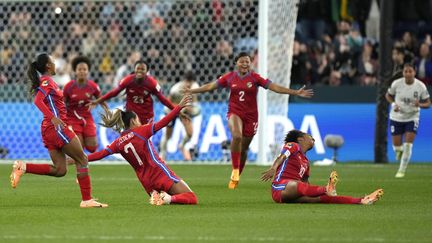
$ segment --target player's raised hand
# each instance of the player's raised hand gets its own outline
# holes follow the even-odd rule
[[[97,101],[91,101],[87,104],[85,105],[87,106],[89,111],[93,110],[98,104]]]
[[[192,95],[190,94],[185,93],[182,99],[179,103],[178,105],[183,108],[184,107],[193,105],[192,104]]]
[[[267,170],[262,173],[261,180],[264,181],[268,181],[272,179],[275,173],[275,170],[272,168],[271,168]]]
[[[305,90],[306,86],[305,84],[303,87],[297,90],[297,95],[304,98],[311,98],[314,94],[313,90],[311,89],[306,89]]]

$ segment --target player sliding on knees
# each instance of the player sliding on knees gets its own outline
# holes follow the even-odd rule
[[[103,126],[111,128],[121,133],[120,137],[115,140],[103,150],[93,153],[88,156],[89,161],[99,160],[114,153],[120,153],[123,157],[134,169],[139,180],[146,191],[150,196],[150,204],[154,205],[173,204],[198,204],[196,195],[192,191],[187,184],[172,171],[158,155],[150,139],[156,132],[160,130],[173,120],[185,106],[189,106],[192,100],[192,95],[185,95],[180,102],[172,111],[159,121],[155,123],[151,122],[147,124],[142,125],[140,120],[136,113],[131,111],[123,111],[118,109],[112,113],[110,112],[106,113],[102,116]]]
[[[330,175],[329,180],[326,186],[311,185],[308,181],[310,168],[309,161],[306,156],[306,152],[310,150],[314,145],[314,140],[312,136],[297,130],[292,130],[285,136],[285,143],[280,154],[275,160],[270,169],[262,173],[262,181],[268,181],[273,178],[272,187],[272,197],[275,202],[280,203],[323,203],[346,204],[362,204],[367,205],[375,203],[384,193],[382,189],[378,189],[365,197],[359,198],[348,196],[337,196],[336,187],[338,180],[338,174],[333,170]]]

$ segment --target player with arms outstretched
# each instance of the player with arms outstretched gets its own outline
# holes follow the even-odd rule
[[[72,126],[72,128],[77,135],[81,143],[85,149],[90,152],[95,152],[97,149],[96,125],[88,106],[92,99],[100,97],[100,88],[93,80],[89,80],[88,78],[91,65],[90,61],[87,57],[79,56],[72,60],[72,68],[75,73],[76,80],[72,80],[66,84],[63,90],[65,102],[67,110],[67,123]],[[109,109],[103,101],[102,105],[104,109]]]
[[[403,77],[394,81],[389,88],[386,94],[386,98],[389,103],[391,103],[390,120],[390,126],[392,138],[393,149],[396,155],[396,159],[400,162],[400,166],[395,176],[397,178],[403,178],[410,159],[411,157],[413,144],[419,124],[420,108],[429,108],[431,104],[429,93],[424,83],[415,78],[416,71],[413,64],[408,63],[403,66]],[[402,145],[402,136],[404,136],[404,142]]]
[[[237,70],[228,73],[222,76],[215,81],[206,84],[198,88],[192,89],[186,89],[185,91],[193,94],[207,92],[221,87],[230,89],[230,93],[228,109],[228,125],[232,135],[231,148],[232,171],[230,181],[228,186],[231,190],[237,187],[239,180],[247,159],[247,153],[251,142],[257,130],[258,123],[257,95],[259,86],[277,93],[284,94],[296,95],[307,98],[313,95],[313,90],[305,90],[303,86],[300,90],[294,90],[280,86],[263,77],[251,70],[251,58],[248,53],[242,52],[236,56],[235,61]]]
[[[309,161],[306,156],[306,152],[310,150],[314,145],[314,139],[310,135],[297,130],[292,130],[285,136],[285,142],[280,154],[275,160],[271,168],[263,173],[261,179],[266,182],[273,178],[272,187],[272,197],[275,202],[280,203],[324,203],[347,204],[372,204],[378,200],[383,194],[383,190],[379,189],[368,195],[362,198],[358,198],[347,196],[337,196],[336,187],[338,176],[335,170],[330,174],[329,183],[325,186],[320,186],[312,185],[308,183],[310,168]]]
[[[120,153],[123,157],[134,169],[139,180],[146,191],[150,196],[150,203],[154,205],[173,204],[197,204],[197,197],[183,180],[177,176],[159,156],[156,151],[150,139],[155,133],[164,127],[176,117],[182,109],[190,103],[192,99],[190,95],[186,95],[174,109],[166,116],[156,123],[150,123],[142,125],[138,116],[133,111],[122,111],[118,109],[113,113],[106,113],[102,118],[103,122],[103,126],[112,128],[121,133],[120,137],[115,140],[103,150],[93,153],[89,155],[89,161],[99,160],[114,153]]]
[[[91,195],[91,185],[88,166],[88,161],[78,138],[71,128],[65,121],[67,120],[66,109],[64,101],[63,93],[51,77],[55,72],[55,65],[51,57],[47,54],[43,53],[38,55],[35,61],[30,64],[27,73],[30,83],[30,93],[35,96],[34,103],[44,115],[41,127],[41,131],[43,142],[48,150],[54,165],[46,164],[41,164],[25,163],[21,161],[15,161],[10,178],[12,187],[16,188],[21,177],[25,173],[44,175],[59,177],[63,177],[67,172],[66,155],[72,158],[75,162],[77,170],[77,179],[81,190],[82,200],[80,204],[81,208],[96,207],[107,207],[107,204],[100,203],[93,199]]]
[[[160,87],[155,78],[147,74],[149,67],[147,63],[143,60],[138,60],[134,66],[134,73],[131,74],[123,78],[120,82],[118,87],[110,91],[101,97],[91,102],[89,106],[92,108],[98,104],[118,95],[122,90],[126,90],[126,101],[125,110],[135,112],[138,116],[143,124],[152,122],[154,117],[153,102],[151,95],[155,95],[164,105],[170,109],[174,109],[174,106],[163,94]]]

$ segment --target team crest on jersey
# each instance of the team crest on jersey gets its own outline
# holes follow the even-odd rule
[[[148,95],[150,93],[148,91],[144,90],[143,94],[144,92],[144,95]]]
[[[247,82],[247,87],[250,88],[252,87],[252,83],[251,82]]]
[[[47,86],[49,82],[47,81],[49,80],[46,80],[42,82],[41,85],[43,86]]]
[[[89,98],[92,96],[90,94],[86,92],[85,95]]]

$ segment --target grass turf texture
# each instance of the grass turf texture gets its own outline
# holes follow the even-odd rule
[[[385,191],[384,197],[376,204],[371,206],[349,205],[303,204],[277,204],[272,201],[270,193],[270,184],[259,181],[260,173],[267,167],[247,166],[240,182],[239,188],[233,191],[226,189],[231,168],[227,165],[171,165],[172,169],[189,184],[198,196],[199,205],[195,206],[176,205],[156,207],[148,204],[148,196],[143,190],[129,165],[95,165],[91,168],[93,195],[103,202],[109,203],[110,207],[105,209],[79,209],[80,200],[79,187],[75,184],[74,167],[69,167],[69,174],[64,178],[57,178],[27,174],[23,176],[17,189],[11,189],[9,182],[10,165],[0,165],[1,178],[0,235],[0,242],[94,242],[98,241],[117,242],[200,242],[236,242],[387,242],[431,242],[432,237],[431,226],[432,222],[431,197],[432,165],[410,165],[405,179],[395,179],[396,165],[344,164],[335,166],[339,174],[338,194],[343,195],[362,196],[380,187]],[[325,185],[331,167],[311,167],[311,183]]]

